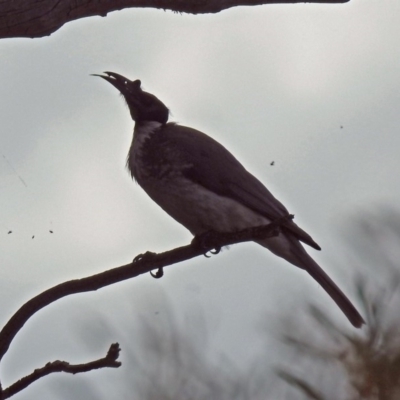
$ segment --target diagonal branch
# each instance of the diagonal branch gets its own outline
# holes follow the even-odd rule
[[[26,302],[11,318],[0,332],[0,360],[3,358],[15,336],[24,325],[36,312],[59,299],[73,294],[97,290],[106,286],[158,269],[202,255],[214,249],[219,249],[223,246],[279,235],[280,226],[286,224],[294,215],[287,215],[267,225],[247,229],[239,232],[229,233],[207,233],[195,238],[190,245],[184,246],[158,254],[150,253],[136,257],[132,263],[122,266],[85,278],[68,281],[55,286],[45,291]]]
[[[91,371],[91,370],[103,368],[117,368],[121,366],[121,362],[117,361],[120,350],[118,343],[114,343],[110,347],[105,357],[94,361],[82,364],[69,364],[68,362],[57,360],[52,362],[48,362],[44,367],[35,369],[33,373],[22,378],[4,390],[2,394],[2,400],[9,398],[21,391],[34,382],[43,377],[52,373],[59,372],[64,372],[73,374]]]
[[[105,16],[110,12],[127,8],[153,8],[163,10],[171,10],[175,12],[196,14],[215,13],[237,6],[251,6],[269,4],[310,3],[334,4],[345,3],[351,0],[112,0],[38,0],[0,0],[0,38],[23,37],[37,38],[49,35],[61,28],[64,24],[74,20],[92,16]]]

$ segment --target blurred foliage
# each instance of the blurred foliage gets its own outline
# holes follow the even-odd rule
[[[204,321],[179,324],[170,313],[168,317],[170,328],[168,332],[153,325],[143,324],[141,337],[146,355],[146,362],[142,363],[138,358],[139,370],[135,372],[137,376],[135,390],[140,393],[138,398],[149,400],[208,399],[213,400],[244,399],[264,399],[266,390],[265,374],[255,367],[253,371],[242,371],[237,368],[225,357],[216,358],[210,354],[209,347],[204,339],[207,335]]]
[[[129,319],[126,329],[117,333],[122,349],[121,358],[123,367],[118,370],[118,377],[109,380],[107,387],[113,386],[113,398],[120,399],[161,400],[240,400],[255,399],[264,400],[268,385],[266,378],[265,367],[258,364],[250,368],[239,369],[226,356],[213,354],[208,339],[207,324],[200,310],[193,308],[184,317],[176,314],[164,294],[160,293],[159,303],[163,302],[165,307],[159,311],[139,317],[135,327]],[[101,399],[110,398],[105,393],[103,385],[85,385],[71,396],[71,391],[60,383],[52,390],[66,399]],[[116,337],[116,331],[106,318],[97,316],[95,325],[89,319],[86,326],[81,326],[82,340],[92,343],[100,329],[107,337]],[[245,340],[241,345],[246,346]]]
[[[348,227],[346,240],[354,251],[349,257],[355,271],[362,271],[355,280],[354,288],[357,295],[356,299],[367,322],[361,331],[354,329],[341,317],[337,321],[329,317],[318,307],[310,305],[307,313],[297,311],[306,309],[301,303],[297,310],[289,311],[282,318],[279,334],[280,343],[272,345],[278,354],[281,365],[271,374],[269,352],[260,351],[259,358],[247,369],[241,364],[239,369],[225,357],[211,354],[207,331],[207,323],[198,311],[192,310],[181,320],[169,306],[167,297],[157,302],[168,306],[161,312],[155,312],[152,319],[148,314],[140,319],[138,329],[128,328],[118,333],[122,346],[123,368],[117,372],[123,378],[123,384],[119,386],[114,380],[110,384],[116,386],[113,398],[152,400],[242,400],[299,400],[303,399],[324,400],[400,400],[400,267],[400,213],[386,209],[369,215]],[[115,337],[115,330],[105,316],[101,327],[91,324],[94,331],[84,328],[90,342],[102,331],[106,337]],[[86,387],[85,399],[106,398],[100,387]],[[265,333],[267,348],[271,349],[271,339]],[[246,346],[245,337],[238,346]]]
[[[399,293],[400,277],[400,213],[386,209],[357,222],[355,231],[349,232],[357,251],[366,262],[363,273],[356,280],[356,286],[359,302],[362,306],[367,325],[360,331],[346,330],[331,320],[317,307],[310,306],[310,319],[306,328],[304,319],[291,324],[283,323],[282,340],[296,352],[296,365],[308,365],[306,370],[299,368],[295,373],[291,367],[277,369],[278,376],[301,393],[305,399],[332,400],[400,400],[400,297]]]

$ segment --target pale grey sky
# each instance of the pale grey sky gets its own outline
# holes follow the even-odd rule
[[[2,124],[0,139],[0,171],[1,321],[5,322],[22,302],[48,287],[68,279],[79,278],[128,262],[137,254],[146,250],[161,251],[185,244],[191,239],[189,233],[161,211],[130,178],[125,169],[125,160],[134,127],[124,103],[113,87],[88,74],[114,71],[142,81],[143,86],[170,107],[173,121],[204,131],[222,143],[294,213],[297,221],[322,246],[322,252],[309,251],[346,292],[352,287],[346,282],[355,270],[345,262],[346,244],[339,238],[343,228],[353,216],[382,205],[399,204],[400,137],[397,130],[400,122],[400,3],[396,0],[354,0],[344,5],[280,5],[232,9],[215,15],[195,16],[152,10],[128,10],[69,23],[50,37],[36,40],[20,39],[0,40],[0,117]],[[78,363],[101,355],[115,338],[105,335],[93,341],[97,344],[88,350],[69,327],[84,321],[83,311],[109,316],[116,327],[142,316],[154,319],[154,311],[163,311],[165,294],[178,316],[193,306],[200,308],[208,322],[211,349],[244,364],[257,352],[263,340],[255,328],[267,314],[272,327],[282,310],[304,306],[299,297],[317,301],[333,316],[348,324],[334,304],[309,276],[251,243],[234,247],[211,259],[200,258],[166,269],[166,277],[158,281],[146,276],[93,293],[62,300],[36,315],[15,340],[2,368],[7,383],[56,358]],[[110,394],[119,370],[114,371],[93,372],[80,378],[61,377],[74,387],[75,380],[97,382],[100,378]],[[53,378],[45,378],[18,398],[54,398],[47,388]],[[121,347],[135,346],[128,339]]]

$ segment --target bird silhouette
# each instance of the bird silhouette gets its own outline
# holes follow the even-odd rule
[[[135,123],[132,142],[127,159],[127,166],[132,176],[151,198],[166,212],[195,236],[209,231],[232,232],[269,223],[289,214],[288,210],[279,202],[261,182],[246,170],[240,162],[222,145],[207,135],[197,130],[169,122],[169,110],[157,97],[142,90],[140,80],[132,81],[121,75],[113,72],[104,72],[104,75],[98,75],[119,90],[128,105],[131,116]],[[324,289],[344,313],[354,327],[360,327],[365,323],[362,317],[350,301],[332,280],[304,249],[302,243],[320,251],[320,246],[303,230],[290,219],[282,227],[281,233],[277,236],[255,241],[259,244],[290,263],[308,272]]]

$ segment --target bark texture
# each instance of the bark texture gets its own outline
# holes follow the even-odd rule
[[[19,37],[36,38],[50,35],[68,22],[78,19],[91,16],[105,16],[110,12],[127,8],[153,8],[181,13],[201,14],[208,13],[216,13],[235,6],[251,6],[267,4],[319,3],[324,4],[336,4],[345,3],[350,0],[221,0],[12,0],[0,0],[0,38],[12,38]]]

